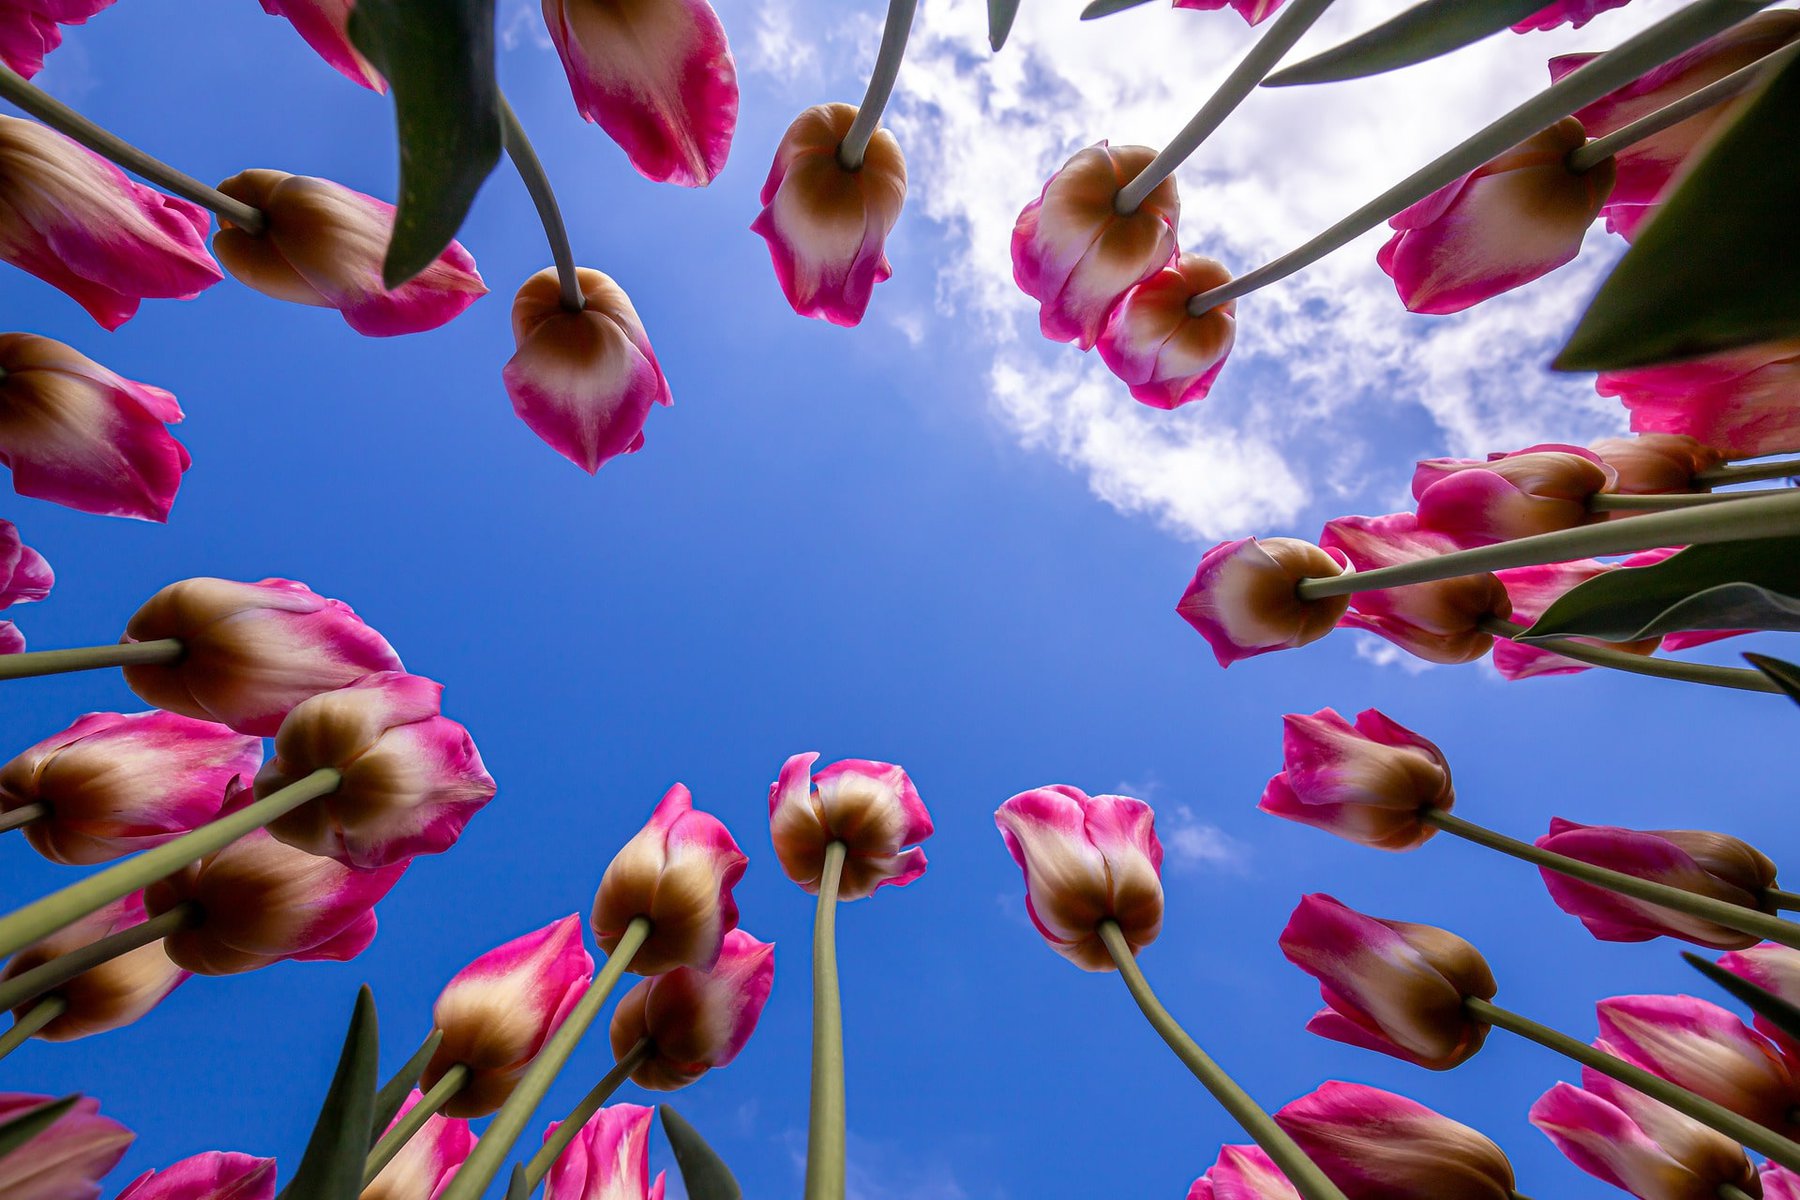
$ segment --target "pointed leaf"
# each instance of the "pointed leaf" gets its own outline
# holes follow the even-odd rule
[[[1005,42],[1014,23],[1021,0],[988,0],[990,45],[995,52],[999,51]]]
[[[690,1200],[742,1200],[743,1192],[731,1172],[693,1126],[671,1107],[665,1104],[659,1107],[665,1134],[668,1138],[687,1193]]]
[[[1081,13],[1080,19],[1086,21],[1128,10],[1149,2],[1149,0],[1092,0]]]
[[[1782,998],[1694,953],[1683,951],[1682,957],[1699,971],[1789,1036],[1800,1039],[1800,1008]]]
[[[1614,569],[1572,589],[1550,606],[1518,640],[1563,636],[1586,636],[1614,642],[1632,641],[1684,630],[1800,630],[1800,538],[1776,538],[1692,546],[1652,566]]]
[[[363,1189],[364,1165],[369,1149],[379,1051],[376,1013],[371,991],[366,985],[360,988],[336,1070],[299,1167],[277,1200],[357,1200]]]
[[[506,1200],[527,1200],[533,1190],[529,1183],[526,1165],[522,1163],[515,1163],[509,1181]]]
[[[1264,79],[1263,86],[1286,86],[1337,81],[1379,74],[1433,59],[1500,32],[1546,6],[1547,0],[1425,0],[1379,26],[1340,45]]]
[[[432,1056],[443,1039],[443,1031],[434,1029],[423,1044],[391,1078],[381,1086],[375,1097],[371,1122],[371,1147],[394,1119],[411,1091],[417,1084]]]
[[[43,1104],[19,1114],[0,1125],[0,1159],[20,1148],[54,1124],[80,1100],[80,1094],[72,1094]]]
[[[1800,666],[1765,655],[1754,653],[1746,653],[1742,656],[1778,686],[1800,705]]]

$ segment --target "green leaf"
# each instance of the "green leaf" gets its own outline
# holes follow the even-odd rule
[[[1800,705],[1800,666],[1765,655],[1754,653],[1745,653],[1743,657],[1779,687]]]
[[[533,1190],[529,1183],[526,1165],[522,1163],[515,1163],[509,1181],[506,1200],[527,1200]]]
[[[988,0],[989,30],[991,47],[995,52],[999,51],[1005,42],[1014,23],[1021,0]]]
[[[1800,133],[1800,59],[1794,59],[1760,91],[1685,171],[1683,178],[1603,284],[1552,366],[1567,371],[1610,370],[1696,357],[1800,334],[1800,286],[1795,285],[1794,266],[1800,259],[1800,155],[1794,148]]]
[[[443,1038],[443,1031],[434,1029],[423,1044],[391,1078],[381,1086],[375,1097],[371,1122],[371,1147],[394,1119],[411,1091],[417,1084],[422,1074]]]
[[[502,147],[498,86],[495,75],[495,0],[358,0],[348,19],[351,40],[387,78],[394,95],[400,147],[398,214],[382,272],[385,285],[394,289],[424,270],[453,241],[480,187],[498,162]]]
[[[363,1189],[363,1173],[370,1143],[379,1046],[375,1005],[369,987],[360,987],[337,1067],[299,1167],[277,1200],[357,1200]]]
[[[1383,73],[1433,59],[1502,31],[1545,6],[1542,0],[1425,0],[1362,35],[1264,79],[1263,86],[1275,87],[1338,81]]]
[[[19,1114],[0,1125],[0,1159],[25,1145],[71,1110],[81,1098],[79,1094],[72,1094],[43,1104]]]
[[[1691,965],[1790,1037],[1800,1039],[1800,1008],[1779,996],[1726,970],[1694,953],[1684,951],[1681,956]]]
[[[1128,10],[1149,2],[1149,0],[1092,0],[1081,13],[1080,19],[1086,21]]]
[[[1800,538],[1789,537],[1692,546],[1655,565],[1612,570],[1566,592],[1520,635],[1520,640],[1559,636],[1585,636],[1613,642],[1626,642],[1684,630],[1800,630]]]
[[[730,1171],[694,1127],[669,1105],[659,1105],[664,1131],[670,1142],[689,1200],[742,1200],[742,1190]]]

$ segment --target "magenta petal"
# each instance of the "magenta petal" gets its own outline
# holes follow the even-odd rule
[[[13,1152],[0,1159],[0,1195],[9,1200],[99,1200],[100,1182],[122,1158],[135,1135],[116,1121],[98,1115],[99,1101],[85,1095],[64,1115]],[[49,1096],[0,1092],[0,1122],[9,1121],[56,1098]]]
[[[0,59],[27,80],[42,69],[45,56],[58,47],[62,40],[61,26],[80,24],[111,5],[115,0],[3,0],[0,4]]]
[[[260,1158],[240,1153],[212,1151],[190,1157],[163,1169],[145,1173],[126,1187],[116,1200],[272,1200],[275,1191],[276,1165],[274,1158]]]
[[[387,92],[386,82],[375,68],[349,41],[347,22],[354,0],[260,0],[265,13],[289,19],[299,36],[327,63],[347,78],[379,93]]]
[[[1556,2],[1512,25],[1513,32],[1523,33],[1552,29],[1565,24],[1577,30],[1601,13],[1624,6],[1631,0],[1556,0]]]

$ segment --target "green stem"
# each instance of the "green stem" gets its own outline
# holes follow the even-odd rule
[[[1754,909],[1599,866],[1511,838],[1440,809],[1424,809],[1420,819],[1448,833],[1582,882],[1752,936],[1800,949],[1800,926]]]
[[[1719,1185],[1716,1194],[1720,1200],[1755,1200],[1747,1192],[1733,1184],[1725,1183]]]
[[[0,96],[91,150],[164,189],[208,209],[248,234],[260,235],[266,226],[261,210],[230,197],[155,158],[113,134],[40,89],[9,68],[0,63]]]
[[[1431,194],[1465,176],[1526,139],[1710,37],[1767,7],[1774,0],[1698,0],[1590,62],[1376,197],[1300,247],[1189,301],[1189,312],[1197,315],[1296,273]]]
[[[166,664],[178,661],[185,650],[179,639],[158,639],[149,641],[58,650],[32,651],[0,657],[0,680],[60,674],[92,669],[148,664]]]
[[[1122,215],[1134,213],[1157,185],[1174,172],[1228,117],[1326,10],[1333,0],[1293,0],[1221,84],[1190,121],[1147,166],[1121,189],[1115,200],[1115,210]]]
[[[844,842],[835,840],[826,846],[817,901],[813,947],[813,1004],[811,1105],[804,1200],[844,1200],[847,1174],[845,1066],[835,930],[839,888],[848,848]]]
[[[1780,686],[1758,671],[1640,655],[1571,638],[1550,637],[1533,639],[1523,644],[1533,648],[1553,652],[1588,665],[1630,673],[1766,694],[1783,694]],[[1506,619],[1487,617],[1478,622],[1482,630],[1515,641],[1527,628]]]
[[[124,860],[0,918],[0,957],[7,957],[101,907],[169,875],[191,863],[213,853],[280,816],[335,790],[342,780],[338,770],[323,767],[260,800],[164,844]]]
[[[365,1160],[363,1187],[367,1188],[431,1117],[439,1112],[466,1084],[470,1075],[469,1067],[457,1062],[447,1069],[436,1084],[377,1141]]]
[[[1162,1006],[1136,963],[1134,955],[1116,921],[1103,920],[1097,929],[1136,1003],[1152,1027],[1223,1108],[1270,1157],[1304,1200],[1346,1200],[1343,1194],[1278,1124],[1225,1072],[1199,1046]]]
[[[1649,514],[1626,521],[1608,521],[1453,552],[1371,570],[1301,580],[1295,589],[1299,599],[1310,600],[1403,586],[1516,567],[1568,561],[1581,558],[1623,554],[1665,547],[1800,535],[1800,489],[1781,489],[1778,494],[1740,499],[1681,510]]]
[[[1754,463],[1725,465],[1700,472],[1694,476],[1694,486],[1714,488],[1738,484],[1788,478],[1800,474],[1800,458],[1789,457]]]
[[[1526,1038],[1624,1084],[1664,1104],[1792,1170],[1800,1170],[1800,1145],[1765,1127],[1699,1095],[1567,1035],[1490,1002],[1473,997],[1464,999],[1464,1010],[1473,1018]]]
[[[562,307],[569,312],[581,312],[585,307],[585,297],[580,284],[565,222],[546,172],[515,112],[503,95],[499,101],[504,147],[533,202],[545,232],[558,275]]]
[[[48,815],[50,811],[46,805],[40,802],[31,802],[0,813],[0,834],[32,823]]]
[[[0,1010],[9,1010],[56,989],[85,972],[182,929],[198,923],[203,914],[198,902],[186,901],[165,912],[52,959],[0,983]]]
[[[65,998],[52,995],[42,999],[21,1017],[17,1017],[13,1026],[0,1036],[0,1059],[3,1059],[65,1012],[69,1006]]]
[[[1777,909],[1791,911],[1800,910],[1800,894],[1772,887],[1764,889],[1765,900]]]
[[[370,1140],[372,1148],[421,1077],[443,1039],[443,1030],[433,1029],[421,1045],[405,1063],[379,1087],[376,1093],[374,1106],[375,1120]]]
[[[877,58],[864,98],[837,152],[838,164],[848,172],[861,169],[868,144],[876,131],[896,81],[917,6],[916,0],[890,0]]]
[[[1736,493],[1715,493],[1711,492],[1640,495],[1597,493],[1589,498],[1588,506],[1589,512],[1653,512],[1708,505],[1756,496],[1769,495],[1790,489],[1762,489],[1757,491]]]
[[[475,1200],[484,1195],[550,1087],[598,1014],[603,1004],[652,929],[648,917],[634,917],[591,985],[527,1069],[513,1093],[499,1109],[472,1152],[438,1200]]]
[[[562,1153],[611,1096],[654,1051],[654,1043],[645,1036],[632,1046],[559,1124],[525,1166],[521,1180],[523,1191],[509,1187],[508,1200],[520,1200],[531,1193],[548,1174]]]

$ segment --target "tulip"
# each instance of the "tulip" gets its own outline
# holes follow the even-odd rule
[[[1588,449],[1616,474],[1616,482],[1610,491],[1628,495],[1662,495],[1696,491],[1695,476],[1721,465],[1726,460],[1723,452],[1686,435],[1649,433],[1630,437],[1605,438],[1591,443]]]
[[[1759,1178],[1762,1188],[1762,1200],[1800,1200],[1800,1174],[1788,1170],[1772,1162],[1764,1162],[1759,1169]]]
[[[9,621],[0,621],[0,655],[23,653],[26,648],[26,641],[14,623]]]
[[[433,1007],[434,1023],[445,1034],[422,1078],[422,1087],[431,1088],[452,1068],[461,1064],[469,1078],[443,1108],[452,1117],[479,1117],[495,1111],[511,1095],[522,1074],[589,987],[595,966],[582,941],[579,916],[573,914],[541,929],[508,942],[478,957],[447,983]]]
[[[1548,834],[1535,842],[1538,847],[1579,860],[1755,910],[1775,913],[1764,891],[1775,882],[1775,866],[1764,854],[1738,839],[1714,832],[1682,830],[1634,830],[1609,826],[1586,826],[1554,817]],[[1667,936],[1718,949],[1745,949],[1758,939],[1710,921],[1636,900],[1546,869],[1540,871],[1553,901],[1564,911],[1578,918],[1598,940],[1632,942]]]
[[[1302,1200],[1299,1194],[1261,1148],[1253,1145],[1229,1145],[1222,1147],[1217,1161],[1190,1189],[1186,1200]]]
[[[184,414],[173,396],[162,389],[125,379],[59,342],[29,334],[0,334],[0,462],[11,468],[15,492],[90,513],[165,522],[190,459],[186,449],[168,433],[165,424],[181,422]]]
[[[100,1182],[120,1160],[136,1135],[117,1122],[98,1114],[98,1100],[82,1096],[72,1108],[44,1130],[5,1156],[0,1156],[0,1195],[9,1200],[99,1200]],[[48,1096],[0,1092],[0,1125],[54,1100]]]
[[[1351,598],[1351,610],[1339,623],[1373,632],[1426,661],[1449,664],[1473,661],[1488,653],[1494,638],[1482,628],[1485,620],[1509,617],[1512,608],[1503,585],[1491,572],[1354,594]],[[1326,552],[1336,552],[1359,571],[1437,556],[1460,548],[1453,538],[1421,528],[1414,514],[1403,513],[1380,517],[1343,516],[1328,522],[1319,543]]]
[[[1717,961],[1719,966],[1780,997],[1789,1003],[1800,1005],[1800,951],[1774,943],[1765,942],[1755,946],[1726,954]],[[1756,1028],[1782,1047],[1791,1060],[1800,1063],[1800,1039],[1759,1014],[1754,1019]]]
[[[866,312],[873,287],[893,274],[883,247],[899,217],[907,187],[906,167],[898,142],[889,130],[876,130],[857,170],[845,169],[837,153],[857,114],[856,106],[835,103],[809,107],[792,123],[779,144],[761,195],[762,210],[750,228],[766,240],[783,293],[796,313],[846,327],[859,324]]]
[[[387,92],[386,82],[377,70],[353,45],[348,34],[348,19],[355,0],[260,0],[266,14],[287,18],[300,36],[323,60],[348,79],[379,93]]]
[[[62,40],[62,25],[82,24],[112,4],[115,0],[0,0],[0,59],[20,75],[29,79],[42,69],[45,57],[59,46]]]
[[[1449,765],[1438,746],[1373,709],[1359,713],[1354,726],[1328,707],[1310,716],[1289,714],[1284,717],[1284,769],[1270,780],[1258,806],[1262,811],[1320,829],[1365,846],[1394,851],[1414,849],[1434,835],[1437,830],[1421,818],[1426,811],[1451,811],[1455,798]]]
[[[159,940],[129,951],[85,971],[55,989],[54,993],[64,1004],[63,1011],[34,1035],[50,1042],[70,1041],[128,1026],[149,1013],[190,976],[171,961]],[[146,916],[142,892],[135,892],[82,917],[14,956],[0,972],[0,981],[10,979],[109,936],[141,924]],[[38,1001],[31,1000],[13,1010],[16,1019],[22,1019]]]
[[[918,844],[933,833],[931,818],[905,770],[892,764],[856,759],[841,760],[813,775],[810,768],[820,755],[813,751],[789,757],[768,793],[772,840],[783,871],[807,893],[818,894],[828,844],[844,842],[847,854],[837,894],[840,901],[867,898],[883,885],[906,886],[925,872],[926,856]]]
[[[1687,996],[1646,995],[1610,997],[1598,1003],[1599,1037],[1594,1046],[1791,1138],[1800,1124],[1800,1078],[1770,1043],[1730,1012],[1713,1003]]]
[[[1128,385],[1132,397],[1153,408],[1170,410],[1205,398],[1227,359],[1235,338],[1235,300],[1194,317],[1187,309],[1189,299],[1230,281],[1230,273],[1218,260],[1185,252],[1145,281],[1132,288],[1113,310],[1097,343],[1100,354],[1111,371]]]
[[[400,660],[386,640],[340,601],[318,595],[301,583],[272,577],[253,584],[199,576],[167,586],[145,603],[129,621],[123,642],[140,642],[171,638],[182,642],[182,657],[171,663],[125,666],[125,682],[146,702],[176,713],[216,721],[245,734],[274,736],[288,712],[306,698],[343,687],[373,673],[402,670]]]
[[[631,1081],[648,1090],[671,1091],[693,1083],[708,1070],[728,1065],[742,1049],[753,1032],[771,990],[774,970],[773,944],[761,942],[739,928],[727,933],[720,956],[709,970],[683,965],[639,982],[621,998],[612,1016],[609,1035],[615,1059],[622,1059],[645,1038],[653,1048],[631,1072]]]
[[[1639,433],[1687,434],[1734,458],[1800,450],[1800,341],[1770,342],[1679,363],[1600,373],[1595,384],[1599,395],[1619,398],[1630,414],[1632,429]]]
[[[1254,26],[1271,16],[1282,4],[1284,0],[1174,0],[1174,9],[1219,10],[1228,6],[1238,12],[1250,26]]]
[[[715,817],[693,809],[690,791],[678,782],[663,796],[646,825],[619,851],[605,871],[596,896],[591,923],[603,952],[612,953],[635,917],[649,918],[651,930],[627,967],[640,975],[657,975],[680,966],[709,970],[719,957],[727,934],[737,926],[738,910],[732,892],[749,862],[723,824]]]
[[[1588,510],[1593,496],[1612,487],[1617,475],[1590,451],[1570,445],[1546,444],[1490,457],[1486,462],[1438,459],[1419,462],[1413,481],[1419,528],[1450,536],[1460,547],[1482,546],[1522,537],[1573,528],[1595,519]]]
[[[1552,29],[1565,24],[1578,30],[1600,13],[1624,6],[1630,0],[1555,0],[1557,1],[1514,24],[1511,29],[1520,33]]]
[[[1015,795],[999,807],[994,818],[1008,850],[1025,877],[1027,912],[1051,947],[1086,971],[1109,971],[1117,968],[1098,931],[1103,921],[1115,921],[1134,955],[1157,938],[1162,925],[1163,893],[1160,876],[1163,851],[1154,829],[1154,813],[1144,801],[1117,795],[1090,796],[1068,785],[1051,785]]]
[[[262,742],[217,724],[172,713],[152,711],[132,714],[94,713],[83,716],[66,729],[25,750],[0,769],[0,812],[41,804],[47,812],[24,827],[25,836],[48,860],[71,865],[95,864],[167,842],[217,817],[229,782],[255,772],[262,757]]]
[[[1104,141],[1077,152],[1045,185],[1039,198],[1027,205],[1016,221],[1012,239],[1013,274],[1018,287],[1040,303],[1040,327],[1045,337],[1091,349],[1099,339],[1115,306],[1132,287],[1152,277],[1176,258],[1179,203],[1173,175],[1161,181],[1134,213],[1120,214],[1114,206],[1120,190],[1154,159],[1155,152],[1144,146],[1111,147]]]
[[[1221,543],[1206,553],[1178,604],[1176,612],[1208,641],[1221,667],[1265,653],[1309,644],[1327,635],[1346,614],[1351,600],[1348,596],[1303,601],[1294,590],[1300,579],[1340,575],[1345,567],[1329,553],[1303,540],[1288,538],[1247,538]]]
[[[1529,1119],[1579,1168],[1644,1200],[1716,1200],[1722,1186],[1734,1186],[1756,1196],[1756,1174],[1743,1150],[1727,1137],[1674,1110],[1604,1076],[1585,1070],[1582,1088],[1559,1082],[1532,1106]]]
[[[432,330],[455,318],[487,290],[468,252],[454,240],[423,272],[391,291],[382,282],[382,265],[396,216],[393,206],[328,180],[265,169],[245,170],[219,184],[219,191],[263,212],[267,228],[255,235],[223,221],[212,247],[227,271],[244,284],[273,298],[305,305],[337,309],[353,330],[368,336],[391,336]]]
[[[723,27],[707,0],[543,0],[544,18],[565,69],[578,111],[599,126],[625,151],[632,166],[648,179],[691,187],[706,186],[725,165],[736,124],[739,98],[735,66]]]
[[[1557,600],[1574,587],[1617,569],[1617,565],[1594,559],[1587,559],[1500,570],[1496,572],[1512,603],[1514,620],[1527,625],[1536,621]],[[1527,643],[1504,640],[1494,644],[1493,665],[1508,680],[1577,673],[1588,670],[1591,666]],[[1626,643],[1607,643],[1587,638],[1575,638],[1579,642],[1633,654],[1650,655],[1661,645],[1661,639],[1654,637]]]
[[[503,370],[503,381],[518,416],[554,450],[591,474],[614,456],[636,452],[644,444],[643,427],[654,404],[672,405],[669,388],[639,317],[626,294],[609,276],[583,267],[577,272],[586,305],[579,313],[562,308],[556,270],[549,267],[528,279],[515,298],[512,317],[516,351]]]
[[[258,1158],[242,1153],[211,1151],[190,1157],[161,1170],[148,1171],[136,1178],[118,1195],[117,1200],[272,1200],[275,1192],[276,1162],[274,1158]]]
[[[359,1200],[434,1200],[470,1153],[476,1141],[467,1121],[432,1114],[360,1193]],[[415,1088],[400,1107],[387,1129],[392,1130],[422,1099],[422,1093]]]
[[[54,582],[54,574],[47,562],[37,551],[23,544],[13,522],[0,520],[0,610],[15,604],[41,600],[47,596]]]
[[[1464,1013],[1464,998],[1491,999],[1498,987],[1483,956],[1466,940],[1436,927],[1378,919],[1361,914],[1324,894],[1304,896],[1279,940],[1287,959],[1319,980],[1327,1007],[1312,1018],[1306,1029],[1323,1037],[1377,1051],[1435,1070],[1449,1069],[1469,1059],[1483,1044],[1489,1027]]]
[[[621,1104],[603,1108],[583,1126],[549,1171],[545,1187],[545,1200],[663,1200],[665,1179],[660,1172],[652,1183],[649,1177],[648,1142],[654,1110],[649,1107]],[[553,1123],[546,1133],[547,1142],[559,1126]]]
[[[1274,1118],[1351,1200],[1511,1200],[1515,1179],[1512,1167],[1497,1145],[1477,1131],[1402,1096],[1359,1084],[1331,1081],[1280,1109]]]

